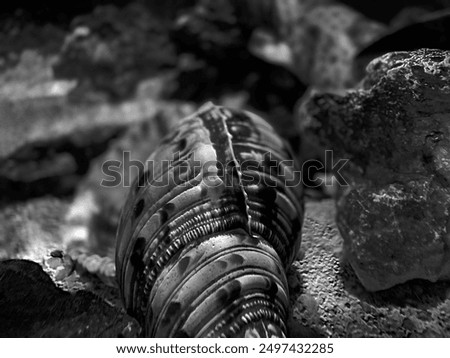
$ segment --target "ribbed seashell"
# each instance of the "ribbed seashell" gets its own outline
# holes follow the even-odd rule
[[[286,335],[286,323],[289,307],[289,299],[286,271],[294,259],[300,244],[300,234],[303,217],[302,191],[299,171],[295,170],[292,158],[286,144],[263,119],[249,112],[226,109],[209,103],[203,106],[198,112],[182,121],[148,159],[145,171],[131,189],[121,217],[117,235],[116,262],[117,278],[124,304],[128,312],[140,321],[144,335],[153,337],[282,337]]]

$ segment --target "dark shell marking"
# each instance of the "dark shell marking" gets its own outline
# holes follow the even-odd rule
[[[264,120],[249,112],[230,110],[207,103],[195,114],[183,120],[148,159],[145,176],[138,179],[131,190],[123,211],[118,231],[116,257],[117,277],[123,301],[129,313],[141,322],[146,336],[167,337],[218,337],[285,336],[289,301],[285,271],[292,262],[299,248],[303,209],[301,185],[289,186],[286,182],[296,183],[300,174],[294,167],[291,155],[285,143]]]

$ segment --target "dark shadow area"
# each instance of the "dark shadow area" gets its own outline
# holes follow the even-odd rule
[[[403,9],[410,7],[414,7],[421,8],[428,11],[433,11],[450,8],[450,1],[448,0],[405,0],[369,0],[365,1],[353,0],[341,0],[341,2],[350,6],[363,13],[368,17],[376,19],[383,22],[388,23]]]
[[[22,0],[11,2],[3,2],[0,6],[0,23],[4,21],[12,18],[19,22],[41,24],[51,23],[67,28],[73,18],[79,15],[91,12],[98,6],[106,5],[123,6],[131,2],[128,0],[80,0],[73,2],[63,2],[55,0],[46,0],[38,2],[33,2]]]
[[[113,308],[92,293],[85,291],[80,291],[73,295],[58,288],[44,271],[39,264],[25,260],[6,260],[0,262],[0,318],[2,322],[0,326],[0,337],[104,337],[135,336],[138,329],[135,325],[133,332],[129,332],[130,317],[126,316],[116,308]]]

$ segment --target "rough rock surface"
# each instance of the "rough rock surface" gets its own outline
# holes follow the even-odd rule
[[[0,337],[132,337],[137,335],[139,329],[133,319],[126,315],[117,308],[112,307],[95,295],[86,291],[81,291],[71,294],[62,290],[55,285],[38,264],[25,260],[7,260],[0,263],[0,315],[2,322],[0,329]]]
[[[391,30],[386,34],[375,41],[365,48],[356,56],[355,63],[355,74],[361,78],[364,77],[364,72],[366,67],[371,60],[389,52],[396,51],[410,51],[421,48],[446,49],[450,49],[450,33],[448,30],[450,27],[450,7],[445,10],[421,15],[418,14],[414,15],[414,8],[410,10],[413,12],[408,15],[407,7],[403,12],[398,15],[398,19],[392,20],[396,23],[391,24]],[[420,13],[421,9],[415,9]]]
[[[335,221],[336,210],[332,199],[316,202],[307,202],[302,238],[301,254],[298,261],[294,262],[289,279],[293,306],[291,330],[291,336],[296,337],[314,336],[331,337],[450,337],[450,282],[431,283],[423,280],[415,280],[378,292],[368,292],[361,284],[342,251],[342,239]]]
[[[302,109],[304,130],[315,136],[328,149],[334,149],[336,157],[352,159],[345,170],[352,187],[338,203],[338,213],[337,222],[344,239],[346,254],[361,282],[370,290],[381,290],[412,279],[420,278],[432,281],[450,278],[450,51],[422,49],[414,52],[396,52],[387,54],[371,62],[361,89],[349,92],[344,96],[321,94],[314,95]]]

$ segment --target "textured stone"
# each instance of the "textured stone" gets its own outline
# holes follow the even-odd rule
[[[368,289],[373,290],[385,289],[399,283],[418,278],[434,281],[441,279],[450,279],[449,221],[450,196],[448,188],[444,188],[431,180],[413,180],[402,183],[389,184],[377,189],[366,183],[356,186],[339,202],[340,210],[338,214],[339,227],[346,239],[345,248],[351,262],[359,278]]]
[[[295,261],[291,270],[291,275],[301,275],[300,287],[291,290],[292,313],[293,319],[290,326],[291,337],[450,337],[450,297],[448,293],[450,289],[450,282],[431,283],[423,280],[415,280],[378,292],[368,292],[361,284],[342,252],[343,239],[337,227],[335,219],[336,211],[333,199],[318,201],[308,201],[305,206],[305,218],[302,233],[302,244],[303,258]]]
[[[136,336],[139,331],[138,325],[129,317],[118,309],[110,306],[90,292],[82,291],[71,294],[56,287],[38,264],[24,260],[7,260],[0,263],[0,314],[2,321],[0,332],[0,337],[105,337]]]
[[[424,14],[423,11],[427,11],[422,8],[416,9],[405,8],[392,23],[389,32],[375,41],[365,48],[356,56],[355,63],[355,72],[359,76],[363,77],[365,68],[371,60],[386,53],[394,51],[410,51],[421,48],[446,49],[450,49],[450,14],[449,7],[445,10],[433,12],[429,14]],[[422,16],[418,15],[422,12]]]
[[[302,109],[304,130],[315,137],[328,149],[333,149],[336,157],[352,159],[346,170],[347,178],[353,185],[339,201],[337,222],[344,239],[344,247],[349,260],[364,286],[370,290],[381,290],[411,279],[420,278],[432,281],[450,279],[450,51],[424,49],[413,52],[400,52],[390,53],[371,62],[361,89],[349,92],[344,96],[321,94],[314,95]]]

